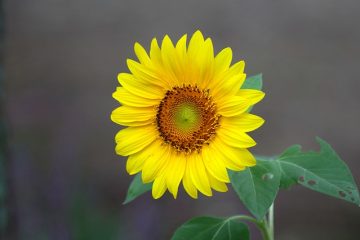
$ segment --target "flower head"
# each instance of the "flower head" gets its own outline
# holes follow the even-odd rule
[[[164,37],[160,47],[156,39],[152,40],[149,55],[140,44],[135,43],[135,51],[138,61],[128,60],[127,64],[131,73],[121,73],[117,76],[121,86],[114,92],[113,97],[123,105],[112,111],[111,118],[114,122],[127,127],[118,132],[115,138],[117,155],[128,156],[126,167],[129,174],[135,174],[140,172],[144,183],[153,182],[152,191],[153,198],[160,198],[167,189],[176,199],[180,182],[191,197],[197,198],[198,191],[208,196],[212,196],[212,189],[222,192],[226,192],[229,179],[227,169],[239,171],[256,164],[256,160],[247,148],[254,146],[256,142],[246,133],[261,126],[265,120],[247,112],[249,107],[260,101],[264,97],[264,93],[256,90],[240,89],[246,77],[244,70],[244,60],[231,65],[232,53],[231,48],[225,48],[214,57],[213,45],[210,38],[205,39],[199,30],[193,34],[187,46],[187,38],[185,34],[175,45],[168,36]]]

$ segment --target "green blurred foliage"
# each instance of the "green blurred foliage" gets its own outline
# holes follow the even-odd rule
[[[101,239],[112,240],[119,239],[120,234],[121,230],[121,224],[117,213],[105,213],[91,204],[89,200],[81,196],[76,196],[71,211],[72,238],[79,240],[97,240]]]

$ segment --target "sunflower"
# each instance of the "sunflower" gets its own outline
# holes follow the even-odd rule
[[[181,182],[186,192],[193,198],[198,198],[198,191],[207,196],[212,196],[212,190],[223,192],[228,191],[226,183],[230,182],[227,170],[240,171],[255,165],[257,161],[246,148],[252,147],[257,143],[246,133],[261,126],[264,122],[263,118],[248,113],[249,107],[260,101],[265,95],[261,91],[246,89],[240,89],[246,78],[244,71],[245,61],[240,61],[232,65],[232,50],[227,47],[214,56],[213,44],[210,38],[205,39],[200,31],[195,31],[187,46],[187,35],[182,36],[175,45],[167,35],[163,39],[160,47],[155,37],[151,43],[149,54],[139,43],[135,43],[134,48],[138,61],[128,59],[126,63],[131,73],[119,73],[118,78],[120,85],[112,95],[122,105],[114,110],[110,116],[113,122],[127,127],[118,132],[115,137],[117,154],[128,157],[126,165],[127,172],[132,175],[141,172],[142,182],[147,183],[153,182],[152,189],[152,196],[156,199],[161,197],[167,189],[176,198],[178,193],[178,189]]]

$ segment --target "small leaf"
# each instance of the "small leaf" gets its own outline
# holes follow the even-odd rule
[[[211,217],[198,217],[188,221],[178,228],[171,239],[172,240],[229,240],[249,240],[249,231],[247,225],[238,221],[233,218],[224,219]]]
[[[151,190],[152,186],[152,183],[143,184],[141,177],[141,174],[137,174],[134,178],[129,187],[128,190],[125,201],[124,200],[123,204],[127,204],[146,192]]]
[[[291,181],[296,182],[310,189],[360,205],[359,192],[349,169],[345,163],[340,158],[327,142],[321,139],[317,138],[321,148],[320,152],[301,152],[299,147],[294,148],[290,151],[288,150],[279,157],[278,161],[283,173],[285,173],[281,176],[286,178],[281,181],[289,181],[286,179],[291,179]]]
[[[263,83],[262,82],[262,74],[258,74],[247,78],[241,87],[241,89],[250,89],[261,90],[262,88]]]
[[[281,173],[277,162],[272,160],[263,160],[257,159],[257,165],[253,167],[238,172],[230,171],[230,177],[232,186],[239,197],[248,210],[258,219],[263,219],[263,218],[276,197],[279,187],[280,181],[280,177]]]

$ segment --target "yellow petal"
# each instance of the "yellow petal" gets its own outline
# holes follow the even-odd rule
[[[188,54],[190,58],[196,57],[196,54],[197,56],[199,50],[203,47],[204,41],[204,39],[202,34],[198,29],[192,36],[189,43],[188,50]]]
[[[245,63],[243,60],[241,60],[232,65],[228,70],[224,72],[222,81],[225,81],[230,77],[244,73]],[[237,90],[240,88],[235,89]]]
[[[160,64],[162,63],[161,52],[161,51],[156,38],[153,38],[151,42],[150,52],[150,56],[151,60],[155,62],[156,64]]]
[[[127,172],[131,175],[133,175],[141,171],[143,164],[145,159],[143,158],[138,158],[134,155],[130,155],[128,159],[127,158],[126,167]]]
[[[228,152],[232,154],[231,156],[233,157],[237,156],[238,160],[239,161],[241,165],[249,167],[254,166],[256,165],[256,161],[255,157],[251,154],[249,150],[241,148],[231,148],[232,150]]]
[[[126,90],[125,88],[121,87],[117,87],[116,91],[112,94],[113,98],[120,102],[123,105],[131,106],[136,107],[144,107],[155,106],[159,104],[160,100],[154,99],[150,99],[135,95]]]
[[[177,79],[181,79],[181,68],[175,48],[171,40],[167,34],[162,41],[161,50],[161,55],[163,63],[163,72],[164,72],[167,79],[170,80],[171,84],[168,84],[169,88],[170,88],[175,85],[180,85],[183,83]]]
[[[212,42],[210,38],[209,38],[205,40],[203,48],[200,49],[199,52],[197,59],[198,70],[199,72],[199,76],[196,80],[197,85],[204,89],[208,89],[210,81],[214,80],[213,79],[214,71],[214,53],[213,46]]]
[[[188,161],[189,166],[190,170],[189,169],[191,179],[194,184],[198,190],[207,196],[212,196],[212,192],[210,186],[209,180],[204,165],[201,155],[196,153],[194,153],[189,156]]]
[[[155,121],[156,113],[156,109],[153,107],[147,107],[142,108],[136,107],[122,106],[117,108],[112,112],[111,116],[111,120],[116,123],[121,125],[130,126],[140,126],[150,124],[154,122]]]
[[[187,36],[186,34],[182,36],[177,43],[175,49],[176,47],[176,50],[179,60],[180,63],[184,63],[185,61],[186,53],[187,49],[186,48]]]
[[[233,117],[225,117],[221,118],[221,125],[225,128],[234,129],[234,131],[239,132],[249,132],[254,130],[260,127],[264,123],[264,119],[258,116],[252,114],[246,113],[241,114],[241,115]]]
[[[183,186],[185,190],[192,198],[197,199],[198,195],[198,192],[191,178],[190,173],[190,168],[191,166],[189,165],[188,158],[187,159],[186,168],[184,173],[183,182],[182,180]]]
[[[241,89],[237,92],[237,96],[245,98],[251,105],[255,104],[262,100],[264,98],[265,94],[264,92],[258,90],[248,89]]]
[[[170,159],[166,169],[166,178],[167,186],[169,190],[173,195],[175,199],[176,199],[178,191],[179,185],[184,175],[184,173],[186,166],[186,159],[178,153],[176,151],[172,151]]]
[[[142,179],[144,183],[152,182],[159,175],[169,162],[170,158],[170,153],[169,146],[167,145],[161,145],[163,141],[159,140],[154,144],[155,148],[153,150],[151,155],[146,160],[143,167],[142,172]]]
[[[158,136],[157,130],[154,126],[150,125],[134,127],[129,127],[119,131],[116,135],[115,138],[117,144],[116,149],[116,153],[120,155],[127,156],[135,153],[140,151],[154,141]]]
[[[150,144],[142,150],[129,156],[126,163],[126,168],[127,172],[131,175],[133,175],[141,171],[145,162],[146,159],[151,155],[155,148],[154,142]]]
[[[209,180],[211,187],[217,191],[222,192],[227,192],[228,190],[227,185],[225,183],[218,180],[212,176],[210,175],[212,174],[208,174]]]
[[[235,164],[241,168],[238,170],[242,170],[244,166],[249,167],[256,165],[256,160],[255,158],[247,149],[241,148],[232,147],[225,144],[219,144],[221,145],[222,153]]]
[[[141,97],[160,100],[163,98],[164,94],[164,89],[152,84],[146,83],[137,79],[131,74],[124,73],[120,73],[118,76],[119,83],[128,91],[131,93]]]
[[[217,159],[221,160],[227,168],[235,171],[239,171],[245,169],[245,166],[241,164],[239,164],[241,163],[235,160],[237,159],[232,159],[228,153],[227,155],[228,146],[221,141],[220,142],[220,138],[216,137],[212,142],[209,147],[212,149],[212,155]]]
[[[215,143],[210,145],[215,147],[214,148],[221,152],[229,161],[232,161],[233,167],[238,168],[238,170],[240,170],[244,169],[244,166],[253,166],[256,164],[256,160],[254,157],[247,149],[243,148],[239,148],[230,146],[221,140],[224,140],[220,137],[213,141]]]
[[[235,95],[242,85],[246,78],[246,74],[244,74],[245,61],[239,61],[224,72],[215,76],[214,79],[209,86],[210,89],[214,97],[220,99],[225,96],[234,95]]]
[[[230,96],[234,96],[240,88],[245,80],[246,78],[246,74],[242,73],[239,74],[235,75],[234,75],[223,80],[221,84],[221,85],[213,89],[212,93],[214,97],[214,98],[219,99]]]
[[[256,145],[256,143],[250,136],[243,132],[238,132],[233,129],[229,128],[226,128],[226,126],[220,126],[218,130],[217,129],[217,133],[220,139],[225,143],[230,146],[241,148],[247,148],[252,147]]]
[[[175,50],[176,54],[175,61],[171,61],[172,65],[172,69],[179,84],[189,84],[190,82],[187,73],[188,67],[187,50],[186,48],[187,36],[185,33],[179,40],[176,44]]]
[[[169,52],[172,54],[176,53],[175,52],[175,48],[173,43],[172,42],[172,41],[168,35],[165,35],[165,36],[162,42],[161,49],[162,58],[165,57],[169,57],[165,55],[168,53]]]
[[[204,68],[204,64],[202,64],[204,57],[204,52],[206,56],[206,52],[204,50],[204,42],[205,42],[202,34],[200,31],[196,31],[192,36],[189,42],[189,46],[187,52],[187,59],[188,61],[186,67],[186,78],[184,83],[193,85],[198,84],[199,80],[201,80],[202,76],[202,68]]]
[[[218,102],[218,113],[226,117],[230,117],[239,115],[247,111],[251,104],[250,103],[247,99],[241,97],[235,96],[231,97],[229,97]]]
[[[154,199],[158,199],[158,198],[162,197],[166,190],[166,182],[164,174],[161,175],[155,178],[154,182],[152,186],[152,195]]]
[[[149,66],[151,65],[151,61],[149,56],[148,55],[146,51],[140,44],[136,42],[134,46],[134,50],[136,55],[138,58],[141,64],[143,64],[147,66]]]
[[[202,150],[204,164],[208,172],[214,177],[220,181],[225,182],[230,182],[227,170],[222,158],[218,157],[217,159],[217,156],[213,149],[208,146],[204,146]]]
[[[232,52],[231,48],[227,47],[218,53],[215,58],[215,70],[217,75],[222,73],[229,69],[232,59]]]
[[[152,91],[156,91],[160,96],[164,91],[164,89],[166,89],[170,86],[169,83],[168,79],[163,78],[158,74],[160,73],[156,72],[150,68],[137,62],[130,59],[127,60],[127,65],[129,69],[134,76],[134,77],[138,82],[143,84],[144,86],[151,87]]]

